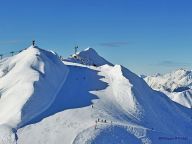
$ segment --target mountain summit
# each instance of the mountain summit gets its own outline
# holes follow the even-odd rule
[[[86,65],[99,66],[106,65],[104,64],[112,65],[112,64],[99,55],[93,48],[88,48],[84,50],[80,52],[79,52],[76,54],[72,55],[72,57],[68,58],[67,61],[78,63],[80,63]]]

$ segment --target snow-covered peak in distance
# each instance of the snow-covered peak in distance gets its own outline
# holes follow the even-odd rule
[[[156,90],[162,91],[163,92],[167,95],[174,101],[180,104],[189,108],[191,108],[192,106],[192,71],[183,69],[179,69],[163,75],[149,76],[144,78],[144,79],[149,85],[151,87]]]
[[[156,73],[152,76],[157,77],[162,75],[160,73]]]
[[[68,61],[82,64],[96,66],[101,66],[107,64],[112,66],[113,64],[109,62],[102,57],[92,48],[88,48],[82,51],[77,53],[78,54],[74,54],[69,58],[65,60]]]
[[[190,71],[183,69],[179,69],[163,75],[160,74],[152,76],[149,76],[145,78],[146,82],[153,88],[158,90],[162,90],[172,92],[176,89],[180,87],[190,87],[192,83],[192,71]]]

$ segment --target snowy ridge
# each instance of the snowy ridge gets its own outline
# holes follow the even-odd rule
[[[76,103],[75,99],[79,100],[79,104],[86,100],[81,93],[91,85],[91,89],[96,89],[89,92],[94,94],[97,99],[93,99],[93,107],[89,103],[89,106],[82,107],[79,105],[78,108],[69,108],[44,119],[40,122],[23,128],[18,130],[18,143],[39,143],[53,143],[62,144],[63,140],[67,143],[105,143],[113,141],[124,144],[133,142],[144,143],[159,143],[158,136],[168,136],[172,137],[176,135],[181,136],[186,135],[191,142],[190,134],[192,125],[190,116],[192,112],[187,110],[171,101],[162,93],[153,91],[145,82],[144,80],[120,65],[111,66],[105,65],[99,68],[86,66],[77,65],[75,68],[73,63],[67,63],[67,65],[70,70],[69,75],[69,80],[73,77],[77,80],[73,81],[70,80],[70,84],[73,85],[73,92],[65,90],[69,82],[66,82],[63,86],[65,93],[60,93],[62,97],[73,97],[75,100],[70,100],[71,104]],[[96,81],[97,73],[88,73],[87,70],[98,71],[98,75],[102,76],[101,80],[109,86],[105,87],[101,87],[101,83]],[[34,136],[26,139],[28,134],[32,134]],[[109,129],[114,129],[112,134]],[[65,101],[64,105],[66,105],[69,101]],[[99,122],[95,123],[95,122],[99,117]],[[105,123],[100,121],[104,120],[108,121]],[[115,133],[117,136],[110,136]],[[57,135],[53,135],[53,133],[57,133]],[[83,80],[84,75],[86,78]],[[78,71],[74,70],[78,68]],[[190,127],[186,127],[187,124]],[[150,131],[146,131],[147,128]]]
[[[68,70],[58,58],[58,57],[50,52],[42,50],[36,47],[32,47],[32,46],[15,56],[8,58],[4,59],[0,64],[1,77],[0,80],[0,91],[1,95],[0,102],[0,125],[10,125],[7,127],[12,128],[19,127],[26,123],[31,119],[42,112],[49,107],[55,98],[56,95],[54,95],[55,91],[58,91],[58,89],[61,84],[65,79]],[[55,75],[51,74],[55,72]]]
[[[192,82],[192,71],[188,71],[184,69],[178,69],[180,70],[173,71],[173,72],[162,75],[157,75],[145,77],[144,79],[149,85],[151,87],[156,90],[157,90],[161,91],[167,95],[174,101],[180,104],[189,108],[192,108],[192,94],[191,90]]]
[[[169,94],[172,100],[179,103],[180,104],[187,107],[188,108],[192,108],[192,89],[191,89],[181,92]]]

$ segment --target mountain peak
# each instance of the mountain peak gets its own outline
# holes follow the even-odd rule
[[[77,56],[82,56],[80,57],[85,56],[83,57],[87,56],[85,57],[90,56],[88,57],[96,56],[100,56],[98,54],[93,48],[89,47],[84,50],[77,53]]]
[[[166,75],[173,77],[177,79],[187,78],[187,77],[191,79],[192,79],[192,71],[185,69],[181,68],[179,69],[178,69],[174,71],[173,71],[170,73],[164,75],[164,76],[168,76]]]
[[[90,47],[87,48],[83,51],[88,51],[98,53],[95,51],[96,50]]]
[[[77,53],[77,54],[72,55],[72,57],[65,60],[68,61],[78,63],[88,65],[97,66],[101,66],[107,64],[112,66],[114,64],[112,64],[99,55],[95,50],[95,49],[89,47],[82,51]]]
[[[180,73],[180,72],[184,73],[188,71],[189,70],[187,70],[183,68],[180,68],[172,72],[175,73]]]

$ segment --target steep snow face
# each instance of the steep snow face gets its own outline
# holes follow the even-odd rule
[[[58,91],[65,80],[68,71],[66,67],[59,59],[56,55],[50,52],[32,46],[18,54],[12,57],[7,58],[0,61],[0,121],[0,125],[8,126],[10,128],[14,128],[18,126],[19,127],[26,123],[31,119],[49,107],[49,106],[55,98]]]
[[[172,118],[176,119],[175,124],[178,122],[178,123],[181,127],[180,128],[176,127],[179,129],[185,129],[185,125],[181,123],[180,124],[181,118],[183,116],[179,117],[176,115],[175,111],[180,111],[180,108],[179,108],[173,103],[164,95],[161,93],[153,91],[142,79],[127,69],[121,66],[117,65],[113,67],[111,71],[109,70],[105,70],[103,71],[107,71],[109,76],[112,81],[109,82],[111,87],[111,91],[113,91],[113,97],[114,97],[116,102],[117,102],[114,106],[114,107],[118,105],[119,104],[120,111],[123,111],[128,117],[132,121],[138,124],[147,126],[148,127],[158,129],[161,131],[167,131],[167,129],[172,129],[174,125],[171,121]],[[190,118],[188,114],[185,116],[188,117],[188,123],[190,119]],[[175,130],[175,132],[180,132],[176,130]],[[165,123],[162,122],[167,122]]]
[[[192,89],[191,89],[181,92],[177,92],[176,94],[176,92],[169,94],[170,98],[174,101],[188,108],[192,108]]]
[[[192,106],[192,97],[191,93],[192,79],[192,71],[188,71],[183,69],[180,69],[164,75],[158,75],[145,77],[144,79],[153,89],[161,91],[168,95],[171,99],[180,104],[189,108],[191,108]]]
[[[18,130],[18,144],[29,143],[27,144],[40,143],[53,143],[62,144],[64,140],[67,143],[71,143],[75,144],[80,143],[86,143],[90,144],[95,143],[119,143],[123,144],[132,143],[141,143],[145,144],[160,143],[159,137],[168,137],[173,138],[177,136],[183,136],[187,137],[187,142],[192,142],[191,139],[192,128],[190,116],[192,112],[171,101],[162,93],[154,91],[146,84],[144,80],[125,68],[119,65],[112,66],[106,65],[100,67],[86,66],[68,62],[64,62],[70,70],[66,81],[57,97],[58,98],[48,110],[41,117],[42,121],[38,121],[32,125],[28,125]],[[176,140],[175,143],[181,143]]]
[[[111,65],[113,65],[102,57],[100,56],[99,56],[97,52],[92,48],[88,48],[83,51],[79,52],[76,54],[72,55],[72,57],[67,59],[66,61],[68,61],[82,64],[96,66],[101,66],[106,64]]]

